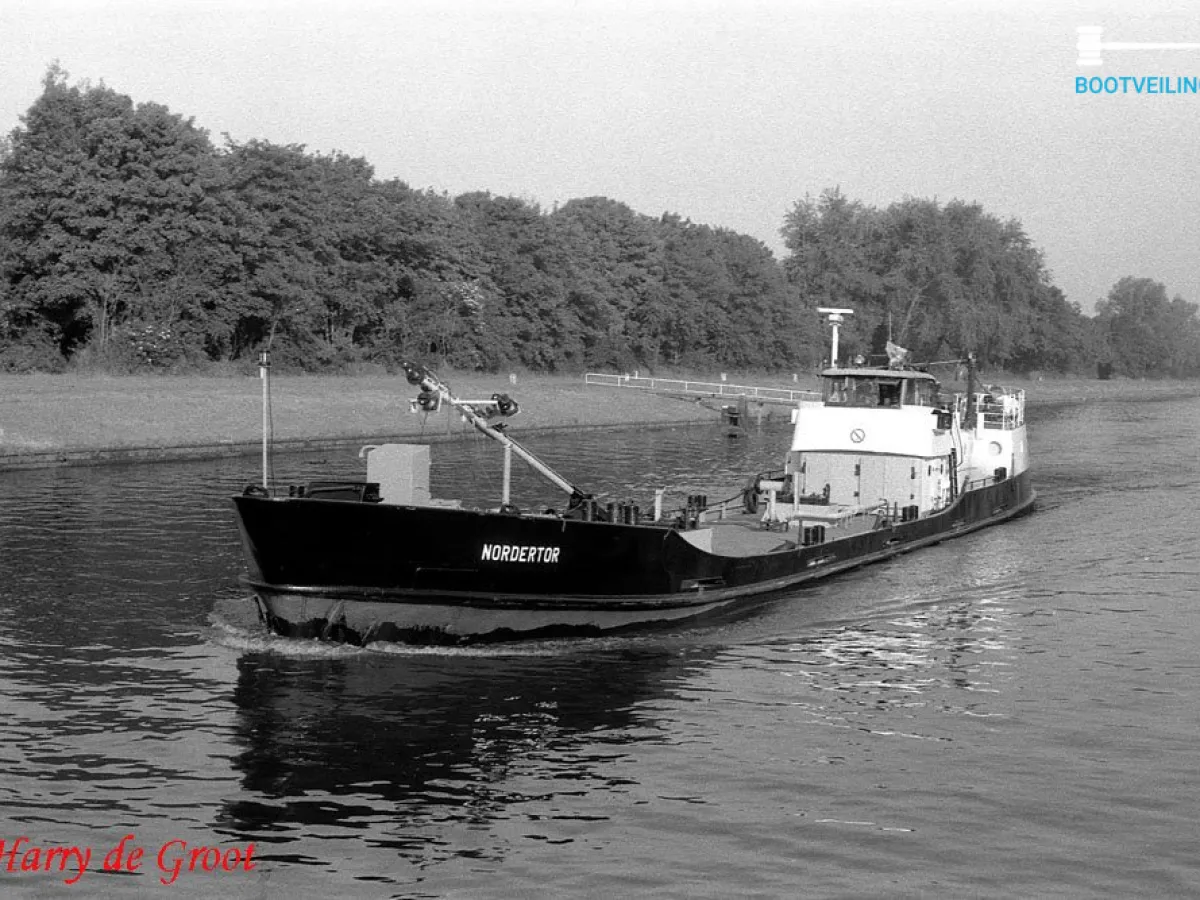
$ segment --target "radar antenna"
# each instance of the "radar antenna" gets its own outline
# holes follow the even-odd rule
[[[818,307],[817,312],[826,317],[832,328],[831,355],[831,367],[836,367],[838,358],[839,340],[839,326],[845,321],[845,317],[855,314],[853,309]]]

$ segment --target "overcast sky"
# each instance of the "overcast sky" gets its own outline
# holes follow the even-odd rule
[[[260,139],[365,157],[379,176],[454,194],[478,189],[552,205],[576,197],[606,195],[651,216],[670,210],[694,221],[754,235],[783,256],[779,230],[793,202],[836,185],[850,197],[880,207],[908,196],[976,201],[992,214],[1020,219],[1068,298],[1089,311],[1123,275],[1152,277],[1192,302],[1200,302],[1200,95],[1076,95],[1075,76],[1200,76],[1200,50],[1105,50],[1099,69],[1077,65],[1077,26],[1102,25],[1106,42],[1200,42],[1200,5],[1143,0],[1102,3],[806,0],[554,0],[279,0],[0,0],[0,134],[11,131],[39,94],[46,69],[56,59],[75,82],[101,83],[140,102],[158,102],[207,130],[215,141]]]

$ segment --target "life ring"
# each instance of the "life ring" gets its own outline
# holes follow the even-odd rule
[[[756,476],[752,481],[750,485],[743,489],[743,506],[746,512],[752,514],[757,514],[759,507],[759,491],[760,477]]]
[[[251,484],[246,486],[243,492],[243,496],[250,496],[269,497],[270,495],[269,491],[263,486],[255,484]]]

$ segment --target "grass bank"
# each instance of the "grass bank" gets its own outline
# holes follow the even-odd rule
[[[0,376],[0,468],[249,453],[261,440],[261,383],[257,377],[55,375]],[[282,445],[322,447],[340,443],[455,436],[466,430],[457,418],[443,413],[427,417],[409,412],[409,401],[416,391],[399,376],[277,376],[272,379],[274,437]],[[506,377],[466,374],[450,380],[458,396],[485,398],[498,390],[510,392],[523,407],[512,428],[520,433],[536,429],[716,421],[716,413],[697,404],[638,392],[585,386],[581,376],[519,376],[513,385]],[[1115,397],[1154,397],[1200,393],[1200,382],[1177,383],[1125,380],[1046,380],[1023,383],[1031,403],[1084,401]],[[815,388],[815,378],[795,383],[790,379],[755,376],[730,376],[730,382],[796,389]]]
[[[252,452],[261,440],[262,383],[257,377],[145,376],[112,377],[69,375],[0,376],[0,468],[146,459],[181,458]],[[416,392],[401,376],[275,376],[270,383],[274,437],[280,446],[323,447],[345,442],[421,438],[452,438],[470,431],[459,418],[443,412],[427,416],[410,412],[410,401]],[[470,374],[450,381],[458,397],[487,398],[497,391],[509,392],[522,405],[513,430],[716,421],[715,412],[693,403],[626,391],[585,386],[580,376],[519,376],[515,385],[506,377]]]

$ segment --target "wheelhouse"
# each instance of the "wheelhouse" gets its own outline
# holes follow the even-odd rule
[[[869,368],[857,369],[834,368],[822,372],[822,398],[825,405],[831,407],[873,408],[898,408],[915,406],[935,408],[940,405],[938,382],[929,373],[913,370],[898,370]]]

